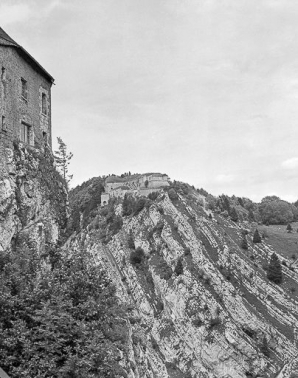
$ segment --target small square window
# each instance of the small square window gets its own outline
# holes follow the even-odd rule
[[[22,84],[21,93],[22,97],[27,100],[28,98],[28,85],[26,80],[22,78],[21,79],[21,86]]]
[[[42,113],[46,115],[47,113],[47,101],[46,94],[44,93],[42,93]]]

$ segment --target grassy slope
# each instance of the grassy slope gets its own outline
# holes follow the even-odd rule
[[[268,236],[266,239],[266,243],[272,247],[276,251],[280,254],[287,258],[291,260],[292,255],[295,254],[298,258],[298,234],[295,230],[297,231],[298,223],[292,223],[293,231],[291,234],[286,231],[286,226],[284,225],[259,226],[259,230],[261,231],[261,235],[264,231]]]

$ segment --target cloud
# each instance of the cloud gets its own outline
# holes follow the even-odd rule
[[[286,169],[294,169],[298,167],[298,157],[295,157],[288,159],[282,162],[281,166]]]

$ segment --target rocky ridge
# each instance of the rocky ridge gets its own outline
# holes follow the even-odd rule
[[[296,327],[298,315],[297,297],[290,295],[288,289],[274,284],[267,279],[263,265],[274,251],[264,240],[261,244],[252,244],[253,226],[249,232],[249,252],[239,247],[243,229],[249,229],[252,225],[245,223],[239,224],[215,214],[210,217],[210,211],[205,209],[201,196],[193,190],[187,195],[180,193],[177,200],[171,200],[166,190],[153,201],[149,201],[138,214],[122,217],[122,200],[114,201],[109,210],[124,223],[110,239],[103,239],[102,222],[107,215],[107,210],[98,208],[89,224],[68,241],[67,248],[84,248],[92,253],[96,262],[102,264],[117,287],[117,292],[122,301],[131,305],[130,322],[132,340],[129,357],[124,363],[129,377],[213,377],[276,377],[289,377],[295,370],[297,351],[297,331]],[[288,284],[298,285],[298,273],[283,266],[283,273]],[[143,261],[137,265],[131,260],[132,252],[139,247],[144,251]],[[174,273],[179,258],[182,262],[183,273]]]

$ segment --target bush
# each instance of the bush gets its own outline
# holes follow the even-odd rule
[[[174,201],[178,200],[178,196],[176,192],[173,188],[171,188],[168,193],[169,197],[172,201]]]
[[[149,193],[148,198],[153,201],[156,200],[159,194],[158,192],[151,192],[153,193]]]
[[[248,243],[245,235],[244,234],[241,242],[241,248],[245,250],[249,249],[248,248]]]
[[[132,265],[142,264],[143,260],[144,260],[145,254],[142,248],[140,247],[138,247],[138,248],[130,253],[130,261]]]
[[[112,218],[114,219],[113,220],[111,224],[110,225],[110,229],[112,233],[112,235],[114,235],[121,230],[123,223],[122,218],[120,216],[116,216]]]
[[[215,317],[217,318],[211,318],[210,323],[209,329],[210,327],[210,329],[216,326],[221,324],[221,321],[219,317]]]
[[[267,357],[269,358],[270,356],[270,352],[267,340],[265,336],[263,338],[262,345],[260,347],[261,352]]]
[[[158,210],[160,214],[164,214],[164,209],[160,206],[159,205]]]
[[[132,214],[134,210],[135,204],[135,200],[132,196],[128,196],[127,193],[126,193],[123,200],[122,207],[122,215],[124,216],[128,216]]]
[[[179,275],[183,274],[183,269],[182,260],[183,259],[179,258],[176,265],[175,270],[175,272],[178,276]]]
[[[262,241],[261,237],[259,233],[258,229],[256,229],[253,236],[253,243],[261,243]]]
[[[131,234],[130,235],[128,238],[127,243],[129,248],[131,249],[135,249],[134,239],[133,238]]]
[[[146,204],[146,199],[142,197],[137,200],[135,208],[134,215],[136,215],[140,212],[142,211]]]
[[[233,206],[230,212],[230,217],[232,221],[237,222],[238,222],[239,218],[238,219],[238,214],[235,208]]]
[[[201,327],[203,325],[203,321],[199,318],[195,319],[192,321],[192,323],[193,325],[197,327]]]
[[[274,253],[273,253],[270,260],[267,272],[267,278],[271,281],[277,284],[280,284],[282,281],[282,269],[278,256]]]

